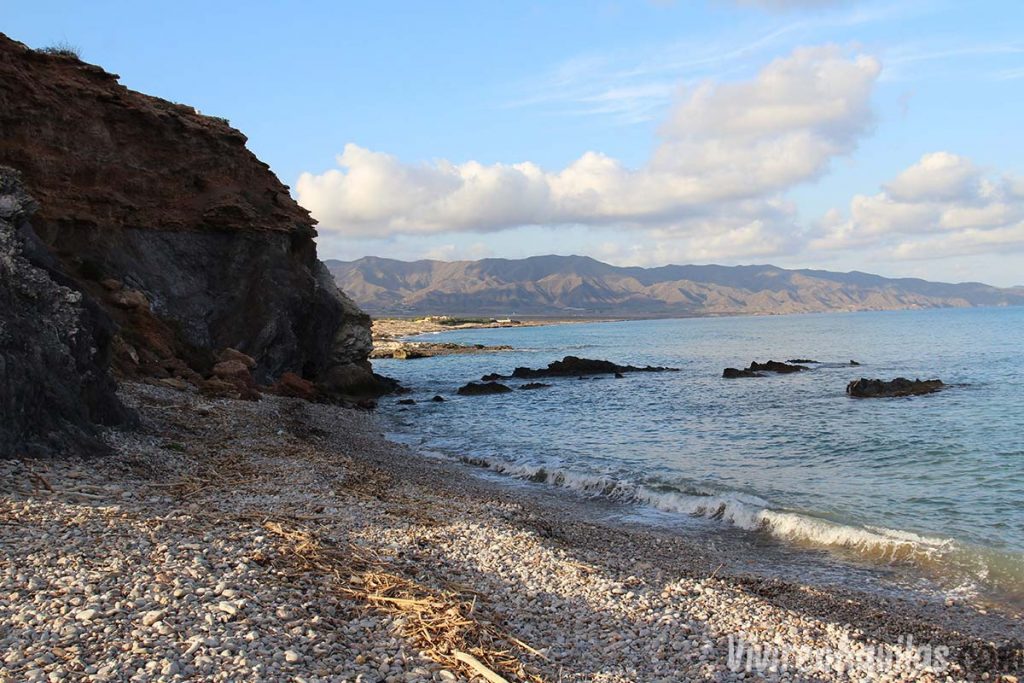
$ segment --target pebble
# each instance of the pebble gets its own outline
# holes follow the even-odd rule
[[[728,636],[742,632],[752,641],[813,648],[846,648],[856,656],[877,642],[860,632],[877,612],[869,602],[854,616],[815,611],[811,596],[789,595],[785,606],[722,579],[660,571],[638,540],[628,546],[574,547],[571,533],[593,533],[593,527],[543,520],[571,540],[553,542],[528,522],[535,513],[519,499],[465,495],[439,465],[408,465],[424,475],[401,480],[407,452],[382,440],[376,419],[362,412],[268,396],[259,402],[206,400],[186,391],[126,383],[121,394],[143,417],[141,431],[105,434],[115,452],[101,461],[50,461],[31,463],[53,486],[55,492],[39,491],[20,460],[0,460],[0,519],[0,544],[8,561],[0,563],[0,625],[0,681],[183,681],[468,681],[467,670],[429,660],[407,630],[412,622],[404,615],[388,616],[342,596],[316,571],[293,572],[264,520],[297,517],[296,527],[314,528],[328,543],[362,546],[394,564],[394,571],[430,586],[465,586],[478,618],[493,618],[544,658],[511,644],[518,657],[545,680],[606,683],[701,680],[728,681],[874,680],[863,670],[733,672],[727,665]],[[196,477],[207,485],[184,496],[165,485]],[[208,461],[229,469],[236,460],[239,468],[221,474],[228,487],[203,474]],[[948,679],[999,680],[997,673],[953,671]],[[384,474],[348,458],[355,451],[391,468]],[[900,663],[887,680],[914,680],[920,674]],[[940,601],[938,611],[956,618],[967,609],[946,610]],[[184,450],[162,448],[167,443],[188,444]],[[61,495],[61,490],[88,493],[90,497]],[[672,555],[682,567],[688,557]]]

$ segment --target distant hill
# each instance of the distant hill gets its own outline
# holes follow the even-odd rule
[[[449,262],[430,260],[407,262],[370,256],[349,262],[333,260],[325,261],[340,287],[368,312],[379,315],[421,315],[436,314],[506,316],[613,317],[658,317],[745,314],[775,314],[807,312],[1024,305],[1024,289],[1001,289],[979,283],[947,284],[909,278],[892,279],[860,272],[841,273],[817,270],[788,270],[772,266],[671,265],[657,268],[617,267],[581,256],[539,256],[519,260],[497,259]]]

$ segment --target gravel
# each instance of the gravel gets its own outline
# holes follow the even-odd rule
[[[106,434],[117,453],[101,461],[0,460],[0,681],[453,681],[471,679],[472,668],[443,665],[424,656],[401,611],[384,611],[338,586],[345,577],[297,566],[266,521],[294,524],[335,546],[363,549],[424,587],[473,597],[476,618],[501,625],[517,658],[539,678],[552,681],[807,680],[993,680],[1019,670],[1019,660],[994,664],[979,658],[997,647],[975,633],[971,614],[957,612],[955,628],[926,610],[884,603],[866,596],[709,572],[709,552],[682,539],[595,523],[521,493],[479,480],[462,467],[417,457],[382,437],[372,414],[274,397],[255,402],[203,399],[191,393],[131,383],[121,393],[144,417],[141,430]],[[841,660],[813,658],[796,669],[734,671],[729,665],[729,642],[744,641],[844,656]],[[913,634],[915,643],[948,644],[950,664],[933,672],[906,660],[877,670],[869,658],[881,645],[903,655],[913,651],[898,634]],[[998,653],[1017,656],[1012,642]]]

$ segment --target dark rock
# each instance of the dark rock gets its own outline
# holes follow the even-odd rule
[[[199,375],[208,376],[220,349],[233,348],[254,359],[253,377],[266,385],[288,371],[317,382],[328,395],[354,400],[381,395],[395,386],[373,374],[368,358],[371,349],[370,318],[338,290],[331,275],[317,258],[314,222],[267,166],[246,148],[246,137],[222,119],[200,115],[194,108],[131,91],[99,67],[38,52],[0,34],[0,82],[3,86],[0,120],[0,162],[21,170],[26,187],[42,205],[31,221],[36,233],[80,289],[94,297],[118,326],[120,342],[113,344],[115,371],[131,377],[152,366],[139,362],[181,358]]]
[[[862,364],[852,359],[849,361],[849,365],[852,366],[859,366]]]
[[[785,363],[770,360],[765,363],[759,363],[754,360],[747,369],[755,372],[768,371],[783,374],[798,372],[809,369],[803,366]]]
[[[621,374],[627,372],[659,372],[678,371],[674,368],[649,366],[644,367],[624,366],[605,360],[584,359],[573,356],[567,356],[561,360],[552,362],[545,369],[532,369],[524,367],[517,367],[510,376],[505,376],[494,373],[483,377],[483,381],[493,381],[499,379],[531,379],[557,377],[578,377],[603,374]]]
[[[444,396],[436,395],[430,400],[433,402],[445,402]]]
[[[547,388],[552,385],[544,383],[536,382],[531,382],[522,385],[518,388],[521,390],[534,390],[538,389]]]
[[[134,423],[136,417],[117,400],[115,383],[108,372],[114,328],[109,316],[66,275],[35,235],[29,221],[38,205],[24,192],[17,172],[0,166],[0,416],[0,457],[63,455],[95,455],[106,451],[96,425],[122,425]]]
[[[790,359],[785,362],[793,364],[805,363],[803,364],[810,363],[819,363],[819,361],[811,359],[805,359],[800,358],[796,359]]]
[[[416,403],[417,402],[413,399],[402,399],[396,402],[400,405],[415,405]]]
[[[624,374],[621,373],[621,372],[617,372],[613,374],[616,379],[620,379],[624,378]]]
[[[859,398],[876,398],[897,397],[928,394],[936,392],[944,388],[945,384],[939,379],[923,380],[911,380],[900,377],[889,381],[874,379],[861,378],[849,383],[846,389],[848,395]]]
[[[731,379],[749,377],[765,377],[762,373],[748,369],[726,368],[723,372],[723,378],[727,378]]]
[[[752,362],[747,369],[727,368],[723,371],[723,378],[764,377],[763,372],[792,373],[809,369],[800,365],[794,365],[770,360],[765,363]]]
[[[458,389],[457,393],[461,395],[473,396],[478,395],[485,395],[505,393],[513,391],[508,386],[495,382],[479,383],[471,382]]]

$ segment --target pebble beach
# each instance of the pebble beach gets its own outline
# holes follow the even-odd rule
[[[582,504],[496,484],[457,464],[427,459],[385,439],[373,413],[268,396],[257,402],[204,399],[194,392],[126,383],[121,396],[143,419],[137,431],[108,431],[111,456],[89,460],[9,460],[0,462],[0,681],[663,681],[1016,680],[1021,664],[1021,623],[1009,617],[881,597],[733,572],[715,550],[677,535],[603,523],[585,517]]]

